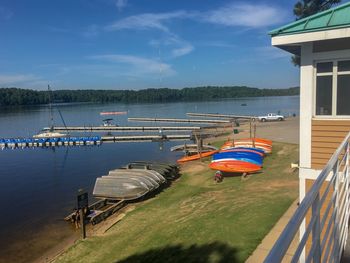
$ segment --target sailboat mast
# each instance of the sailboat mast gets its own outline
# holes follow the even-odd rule
[[[52,107],[52,103],[51,90],[49,84],[48,87],[48,91],[49,99],[49,103],[50,119],[50,131],[52,132],[54,128],[53,114]]]

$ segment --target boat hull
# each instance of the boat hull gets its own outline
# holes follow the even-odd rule
[[[216,151],[205,152],[200,154],[199,153],[194,155],[189,156],[185,156],[181,158],[178,160],[176,161],[179,163],[183,163],[191,161],[197,160],[201,158],[208,157],[218,152],[218,150],[214,150]]]
[[[225,152],[241,152],[254,153],[258,155],[263,157],[264,155],[264,151],[260,149],[255,148],[241,147],[230,147],[232,148],[227,148],[220,151],[220,153]]]
[[[151,170],[132,169],[118,169],[114,170],[111,170],[108,175],[128,175],[133,176],[133,175],[149,177],[156,181],[159,184],[165,183],[166,181],[166,180],[162,175],[155,171]]]
[[[263,157],[260,155],[255,153],[241,152],[222,152],[215,154],[212,159],[212,162],[218,162],[224,160],[234,160],[243,161],[255,164],[256,165],[262,166],[263,161]]]
[[[256,165],[251,163],[237,160],[226,160],[228,161],[224,161],[212,162],[209,166],[210,169],[217,170],[224,172],[233,173],[252,173],[257,172],[261,170],[261,166]]]
[[[149,192],[149,188],[143,183],[133,178],[119,178],[116,176],[106,176],[109,178],[97,178],[93,191],[94,197],[103,198],[113,199],[118,200],[132,200],[137,199],[143,196]]]
[[[255,141],[251,139],[246,139],[248,140],[239,140],[229,141],[225,143],[224,144],[221,148],[221,150],[224,150],[228,148],[237,147],[238,147],[257,148],[262,150],[266,153],[271,153],[272,151],[272,145],[269,144],[264,142]]]

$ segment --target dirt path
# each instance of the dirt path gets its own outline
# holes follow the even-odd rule
[[[256,122],[256,137],[269,139],[273,141],[282,142],[288,143],[299,144],[299,117],[289,117],[285,121],[277,122]],[[235,127],[240,131],[238,135],[234,135],[236,139],[250,137],[250,123],[244,123],[239,127]],[[220,136],[206,139],[205,142],[211,142],[223,140],[232,139],[232,133],[228,136]],[[232,132],[232,128],[226,128],[227,132]]]

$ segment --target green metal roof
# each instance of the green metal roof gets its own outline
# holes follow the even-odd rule
[[[348,27],[350,27],[350,2],[340,5],[336,7],[313,15],[300,20],[294,22],[269,32],[270,36],[287,35],[296,34],[334,29]]]

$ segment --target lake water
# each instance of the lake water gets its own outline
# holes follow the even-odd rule
[[[50,247],[72,234],[74,230],[63,219],[76,205],[75,201],[77,189],[84,188],[91,194],[96,177],[106,174],[111,170],[134,160],[146,160],[175,161],[181,153],[175,154],[170,152],[168,148],[180,142],[165,143],[162,152],[158,143],[114,143],[91,147],[66,147],[6,150],[0,151],[0,197],[3,214],[0,218],[0,245],[1,249],[0,262],[28,262],[39,256]],[[102,111],[127,111],[128,115],[112,117],[120,125],[158,126],[163,124],[157,123],[127,123],[127,117],[160,117],[186,118],[186,112],[215,113],[245,115],[258,115],[279,111],[283,115],[299,114],[299,96],[275,97],[250,98],[204,102],[193,102],[146,104],[67,104],[54,106],[54,117],[56,125],[63,125],[55,108],[59,108],[68,126],[98,125],[102,123],[103,116],[98,115]],[[41,128],[49,126],[49,108],[45,106],[29,106],[27,107],[12,107],[0,108],[0,138],[11,137],[29,137],[38,132]]]

